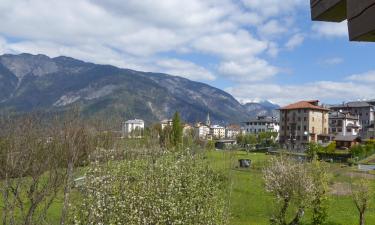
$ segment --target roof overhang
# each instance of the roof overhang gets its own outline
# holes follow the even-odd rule
[[[347,14],[349,33],[349,39],[352,41],[375,41],[375,0],[347,0]]]
[[[375,0],[310,0],[311,8],[311,14],[312,20],[316,21],[339,22],[346,20],[348,20],[349,39],[352,41],[362,41],[375,42]]]
[[[346,0],[310,0],[311,8],[311,14],[312,20],[317,21],[338,22],[344,21],[347,17],[346,4]]]

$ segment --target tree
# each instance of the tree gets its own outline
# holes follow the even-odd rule
[[[312,200],[312,196],[314,192],[314,183],[313,179],[310,175],[309,170],[305,165],[282,155],[283,156],[270,158],[269,166],[263,171],[263,175],[265,182],[266,191],[272,193],[275,197],[277,201],[281,206],[278,212],[271,219],[271,224],[284,225],[295,225],[299,223],[304,214],[306,208]],[[297,207],[294,218],[291,221],[287,222],[286,214],[292,203]]]
[[[355,183],[352,183],[352,197],[356,207],[359,213],[359,225],[365,225],[365,214],[368,208],[370,203],[370,199],[372,198],[372,190],[368,181],[362,179]]]
[[[172,126],[172,142],[173,146],[177,146],[182,143],[183,132],[183,128],[181,122],[180,116],[178,112],[175,112],[174,117],[173,115]]]
[[[314,184],[312,191],[312,200],[311,204],[312,210],[312,225],[320,225],[324,223],[327,218],[327,207],[328,195],[327,197],[328,189],[328,176],[326,167],[322,163],[315,159],[311,163],[310,169],[310,173]]]

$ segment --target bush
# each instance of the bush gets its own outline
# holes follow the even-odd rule
[[[161,152],[161,156],[145,158],[139,160],[116,162],[112,161],[105,164],[93,163],[86,174],[86,182],[82,189],[82,199],[73,203],[74,207],[71,219],[71,224],[203,224],[227,224],[226,215],[224,186],[225,182],[224,176],[214,171],[208,167],[206,162],[200,154],[195,155],[188,152]]]

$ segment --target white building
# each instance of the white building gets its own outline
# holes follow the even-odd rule
[[[196,123],[195,130],[195,135],[200,139],[207,139],[207,138],[210,134],[210,128],[208,126],[198,123],[197,125]]]
[[[240,126],[238,125],[230,125],[226,127],[225,132],[225,137],[230,139],[234,139],[240,134],[241,130]]]
[[[168,126],[172,127],[173,124],[173,120],[171,119],[167,119],[163,120],[160,122],[162,130],[166,127]]]
[[[279,132],[280,127],[279,123],[275,117],[258,116],[257,118],[249,120],[249,121],[243,123],[242,131],[246,134],[255,134],[263,132]]]
[[[355,136],[359,135],[361,130],[361,126],[360,122],[359,115],[354,115],[347,111],[345,111],[339,110],[341,111],[330,112],[329,117],[329,130],[330,134],[341,136]]]
[[[134,138],[139,138],[143,136],[144,125],[144,121],[139,119],[133,119],[135,120],[130,120],[126,121],[123,125],[123,129],[122,131],[123,137]]]
[[[210,132],[213,138],[218,139],[226,138],[225,137],[225,127],[224,127],[217,125],[212,125],[210,128]]]

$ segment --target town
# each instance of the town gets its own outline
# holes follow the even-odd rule
[[[249,135],[258,135],[262,133],[271,133],[276,135],[271,136],[281,149],[284,149],[297,152],[306,152],[309,143],[317,143],[326,146],[334,142],[337,150],[346,150],[367,140],[375,138],[375,126],[374,122],[375,114],[375,100],[365,101],[355,101],[332,105],[320,105],[318,100],[304,100],[279,108],[279,117],[261,116],[244,121],[240,124],[221,125],[212,123],[208,112],[205,122],[198,122],[194,124],[183,123],[183,134],[192,134],[196,138],[202,140],[213,140],[220,147],[237,144],[238,137]],[[145,128],[145,122],[140,119],[127,120],[123,125],[122,137],[129,138],[140,138]],[[160,121],[161,129],[172,125],[172,118]]]

